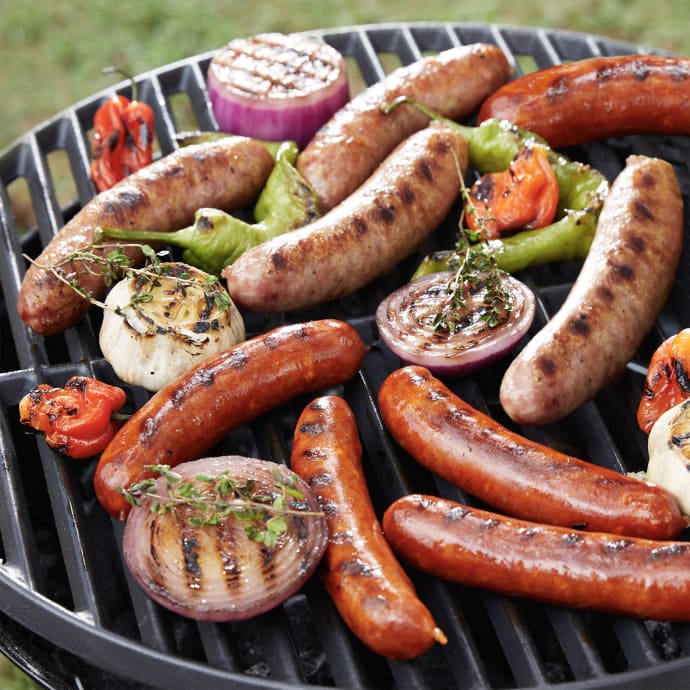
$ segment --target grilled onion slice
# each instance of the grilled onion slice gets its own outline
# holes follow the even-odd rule
[[[272,141],[294,140],[301,149],[308,143],[316,131],[341,107],[349,100],[349,83],[345,60],[337,50],[320,40],[303,36],[274,33],[266,33],[251,37],[234,39],[214,55],[209,66],[207,77],[209,95],[215,117],[221,131]]]
[[[99,336],[99,343],[104,356],[110,363],[119,378],[128,383],[156,391],[198,364],[243,340],[246,334],[243,318],[223,286],[217,280],[210,282],[210,276],[205,272],[181,262],[167,262],[159,265],[166,271],[154,280],[143,280],[139,276],[123,279],[110,290],[105,300],[106,308]]]
[[[535,315],[535,296],[526,285],[509,275],[502,275],[501,281],[509,296],[510,311],[506,312],[498,325],[490,327],[482,318],[485,290],[479,289],[466,296],[467,311],[460,314],[462,318],[459,327],[453,332],[437,329],[435,323],[436,317],[447,298],[447,286],[454,273],[446,271],[427,275],[404,285],[384,299],[377,308],[376,321],[381,339],[404,362],[423,366],[440,375],[465,375],[506,355],[528,332]]]
[[[292,512],[284,516],[286,529],[278,535],[276,546],[269,546],[250,538],[245,530],[248,523],[230,514],[216,526],[195,526],[193,520],[200,512],[185,504],[178,505],[173,513],[152,511],[151,498],[145,498],[128,513],[123,540],[123,553],[126,564],[137,582],[150,597],[166,608],[189,618],[208,621],[230,621],[246,619],[276,607],[297,591],[311,577],[325,550],[328,540],[328,527],[317,501],[306,484],[283,465],[258,459],[239,456],[221,456],[182,463],[173,469],[186,482],[197,483],[203,495],[210,491],[208,482],[199,482],[198,475],[217,478],[225,472],[240,486],[253,481],[252,495],[278,496],[276,476],[299,491],[303,497],[290,497],[287,503]],[[166,481],[161,476],[156,480],[158,495],[169,496]],[[258,523],[259,530],[266,522]]]

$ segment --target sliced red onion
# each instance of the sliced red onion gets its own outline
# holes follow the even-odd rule
[[[146,498],[129,512],[123,538],[123,555],[129,570],[146,593],[159,604],[181,615],[199,620],[226,621],[246,619],[276,607],[301,588],[314,572],[325,550],[328,540],[327,524],[316,499],[305,482],[298,478],[293,485],[304,497],[288,499],[292,510],[311,513],[303,516],[294,514],[285,515],[288,529],[280,534],[275,547],[268,547],[248,537],[245,531],[246,523],[231,515],[218,526],[195,526],[189,523],[194,511],[187,506],[178,506],[177,516],[170,512],[157,513],[151,510],[151,499]],[[256,482],[256,489],[270,495],[277,494],[275,472],[285,481],[294,476],[287,467],[273,462],[238,456],[223,456],[182,463],[173,469],[187,481],[193,481],[200,474],[216,477],[225,471],[241,485],[250,480]],[[165,480],[158,478],[158,494],[166,495]]]
[[[535,296],[528,287],[510,275],[502,276],[503,284],[509,295],[512,308],[502,323],[490,328],[481,317],[484,295],[483,289],[466,298],[469,309],[460,328],[452,333],[435,329],[434,321],[447,297],[447,285],[453,276],[453,272],[441,272],[427,275],[404,285],[384,299],[377,308],[376,321],[381,338],[388,347],[406,363],[421,365],[438,374],[453,375],[464,375],[506,355],[528,332],[535,315]]]
[[[349,100],[349,86],[347,70],[344,58],[337,50],[320,40],[294,35],[270,33],[231,41],[212,58],[207,75],[208,90],[214,114],[221,131],[271,141],[294,140],[301,149],[308,143],[318,129],[340,108]]]

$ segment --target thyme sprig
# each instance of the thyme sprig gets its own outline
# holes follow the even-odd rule
[[[480,290],[484,290],[483,305],[479,317],[489,328],[494,328],[504,321],[506,316],[512,309],[512,304],[509,291],[505,287],[503,279],[505,272],[498,267],[493,248],[484,231],[489,219],[482,217],[478,218],[476,231],[464,226],[465,214],[473,213],[474,209],[469,193],[461,177],[461,190],[463,201],[463,211],[460,218],[458,235],[453,253],[448,262],[449,268],[455,272],[446,285],[446,298],[433,321],[435,332],[446,332],[452,335],[461,328],[463,321],[470,311],[467,301],[467,296]]]
[[[79,280],[79,275],[87,274],[101,276],[107,288],[122,278],[136,278],[136,288],[127,307],[115,307],[114,311],[121,315],[128,306],[136,309],[138,305],[150,302],[154,299],[151,289],[160,286],[162,278],[174,280],[181,290],[190,287],[200,287],[204,292],[206,300],[220,311],[226,311],[230,304],[229,294],[223,289],[217,276],[210,275],[202,282],[185,272],[173,274],[169,263],[161,260],[168,255],[167,251],[156,252],[151,246],[138,244],[122,244],[115,246],[96,243],[85,249],[78,249],[68,254],[58,262],[50,265],[42,264],[24,254],[24,258],[38,267],[51,273],[59,280],[93,305],[103,309],[110,308],[104,302],[97,299],[91,291],[84,289]],[[136,267],[126,251],[127,247],[141,250],[145,258],[144,266]]]
[[[165,492],[160,492],[157,478],[153,477],[134,483],[126,489],[117,489],[132,506],[141,506],[144,499],[150,499],[150,510],[157,514],[172,513],[176,515],[181,505],[191,509],[192,515],[186,518],[191,525],[199,527],[217,526],[232,516],[239,521],[245,523],[244,530],[249,538],[269,547],[275,546],[279,538],[288,528],[287,517],[291,515],[308,516],[322,516],[321,512],[294,509],[290,507],[290,499],[304,500],[304,494],[296,485],[297,475],[291,472],[286,479],[277,469],[273,471],[273,485],[269,491],[258,489],[255,480],[249,479],[243,482],[234,479],[227,470],[216,476],[198,474],[190,481],[186,480],[169,465],[148,465],[146,469],[156,472],[165,480]]]

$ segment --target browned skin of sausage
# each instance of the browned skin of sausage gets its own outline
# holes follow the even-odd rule
[[[152,464],[176,465],[181,462],[198,458],[230,431],[300,394],[312,392],[344,382],[356,374],[368,349],[354,328],[343,322],[329,319],[282,326],[243,342],[193,369],[159,391],[122,426],[100,457],[94,479],[97,497],[108,513],[121,519],[125,519],[130,506],[118,490],[153,475],[145,466]]]
[[[500,511],[525,519],[568,527],[661,539],[678,534],[686,525],[675,498],[665,490],[634,478],[554,450],[514,433],[466,403],[426,369],[418,366],[407,366],[393,372],[384,380],[379,392],[379,405],[383,420],[397,442],[421,465]]]
[[[432,496],[410,495],[395,501],[384,514],[383,527],[386,537],[400,556],[419,569],[443,579],[508,595],[517,595],[555,604],[647,619],[690,621],[690,544],[686,542],[669,542],[627,537],[605,533],[587,533],[510,518]]]
[[[362,450],[355,418],[346,401],[338,396],[325,396],[316,399],[305,407],[296,425],[291,456],[291,468],[309,484],[326,516],[330,534],[329,543],[322,562],[322,578],[327,589],[343,619],[356,636],[370,649],[383,656],[396,659],[409,659],[426,652],[436,641],[445,642],[445,637],[436,625],[430,612],[419,599],[409,578],[400,565],[384,537],[369,494],[361,462]]]
[[[90,303],[46,268],[60,264],[63,276],[68,279],[76,278],[81,288],[95,298],[100,298],[107,287],[97,266],[89,266],[77,261],[62,264],[75,251],[88,250],[94,243],[94,232],[99,227],[170,231],[192,224],[196,210],[206,206],[229,210],[245,206],[258,195],[273,167],[273,160],[265,146],[249,138],[237,137],[210,143],[184,147],[156,161],[126,178],[112,188],[95,196],[57,233],[28,269],[20,290],[17,307],[19,315],[30,328],[43,336],[60,333],[77,323],[90,308]],[[127,253],[134,262],[140,262],[143,256],[139,250],[128,248]],[[111,250],[117,243],[110,240],[108,245]],[[106,255],[108,250],[98,250],[97,254]]]
[[[460,134],[441,123],[435,123],[405,140],[381,165],[365,184],[340,205],[315,221],[297,230],[279,236],[247,251],[233,264],[224,270],[229,292],[238,306],[257,311],[274,312],[308,308],[347,295],[364,286],[408,256],[434,231],[445,217],[460,191],[461,175],[467,164],[467,142]]]
[[[404,139],[427,124],[429,120],[410,104],[399,107],[387,114],[380,109],[400,96],[407,96],[421,102],[440,115],[458,121],[472,114],[486,97],[511,77],[512,69],[504,53],[496,46],[489,44],[472,44],[447,50],[398,68],[381,81],[372,85],[354,97],[325,124],[298,157],[297,167],[319,196],[322,212],[326,212],[341,202],[366,180],[384,158]]]
[[[478,116],[479,122],[492,118],[505,119],[520,127],[539,134],[554,148],[579,144],[594,140],[640,133],[659,134],[690,134],[690,110],[686,107],[690,96],[690,59],[684,58],[648,55],[629,55],[590,58],[542,69],[515,79],[498,89],[484,101]]]
[[[602,209],[593,243],[576,281],[561,308],[510,364],[501,384],[500,399],[507,414],[519,424],[540,425],[558,420],[593,398],[604,386],[618,378],[640,347],[669,295],[680,257],[683,239],[683,204],[679,182],[671,163],[642,156],[631,156],[611,187]]]

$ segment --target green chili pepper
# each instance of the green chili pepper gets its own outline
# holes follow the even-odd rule
[[[589,251],[603,201],[608,191],[608,180],[603,174],[590,166],[570,159],[549,149],[549,158],[558,181],[559,191],[558,221],[539,229],[521,231],[512,236],[490,241],[499,268],[511,273],[530,267],[552,262],[584,259]],[[387,111],[403,103],[409,103],[433,119],[442,121],[463,134],[468,142],[468,167],[484,174],[505,170],[523,146],[535,141],[548,147],[545,141],[536,134],[519,128],[504,120],[490,119],[475,127],[463,125],[443,118],[416,101],[403,97],[387,105],[383,110]],[[413,279],[427,274],[452,268],[453,250],[434,252],[424,259],[414,274]]]
[[[248,223],[221,210],[206,207],[196,211],[193,225],[173,232],[163,232],[139,230],[127,230],[103,227],[98,231],[102,237],[127,241],[160,242],[183,248],[182,258],[186,262],[211,274],[219,275],[224,267],[231,264],[248,249],[278,235],[300,227],[315,219],[319,214],[317,195],[295,168],[298,151],[296,142],[281,142],[276,149],[274,166],[254,209],[255,223]]]

